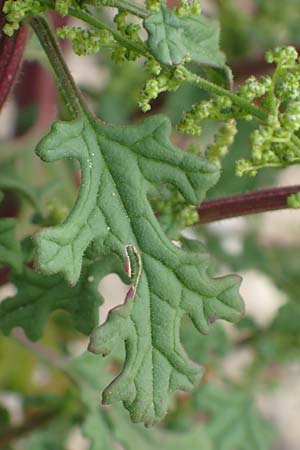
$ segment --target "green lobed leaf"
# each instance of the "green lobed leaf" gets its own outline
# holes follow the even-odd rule
[[[211,384],[207,384],[200,388],[195,397],[195,406],[202,412],[206,412],[210,415],[206,428],[213,441],[215,450],[271,450],[275,434],[273,427],[261,416],[256,406],[255,399],[251,393],[244,390],[223,389]]]
[[[118,271],[118,261],[111,256],[93,264],[89,263],[84,266],[79,281],[75,287],[71,287],[61,275],[46,276],[25,267],[23,273],[12,276],[12,280],[17,289],[17,294],[4,300],[0,304],[0,328],[5,335],[9,334],[13,328],[19,326],[23,328],[27,336],[32,340],[37,340],[41,338],[48,318],[54,310],[61,309],[68,311],[72,316],[76,328],[84,334],[89,335],[98,324],[98,307],[102,302],[102,298],[98,292],[98,285],[101,278],[110,273]]]
[[[159,448],[162,450],[181,450],[185,448],[193,450],[213,450],[209,437],[201,426],[196,426],[190,430],[185,432],[173,432],[161,429],[154,428],[149,430],[139,424],[132,424],[127,414],[117,405],[107,408],[100,407],[97,397],[97,392],[104,387],[110,376],[107,364],[90,354],[85,353],[80,357],[72,361],[68,366],[68,370],[73,376],[75,375],[80,391],[81,398],[87,409],[87,414],[82,430],[84,434],[90,441],[90,445],[89,450],[115,450],[117,442],[125,450],[152,450]]]
[[[125,343],[126,351],[125,363],[120,375],[103,392],[103,403],[109,403],[122,400],[129,411],[133,421],[150,424],[163,417],[167,410],[169,393],[177,389],[191,389],[201,375],[202,370],[188,359],[180,342],[180,326],[183,315],[188,314],[201,333],[208,333],[212,322],[218,318],[234,321],[239,319],[243,310],[242,302],[238,292],[240,278],[232,276],[212,280],[207,272],[209,255],[181,250],[171,243],[163,233],[154,215],[147,198],[149,183],[168,182],[175,186],[189,203],[197,204],[203,198],[206,191],[217,181],[219,174],[216,167],[193,155],[181,151],[169,142],[170,122],[162,116],[153,116],[139,125],[125,127],[104,126],[99,122],[82,117],[70,123],[60,122],[54,125],[50,134],[42,140],[36,151],[44,161],[52,161],[67,157],[77,158],[81,164],[82,180],[77,202],[69,216],[62,225],[44,230],[37,235],[37,265],[48,274],[62,272],[72,285],[77,282],[81,269],[83,253],[89,247],[89,257],[110,254],[116,254],[132,282],[124,304],[112,310],[105,324],[96,330],[91,337],[90,350],[106,356],[120,340]]]
[[[170,65],[175,65],[180,64],[188,55],[195,62],[200,64],[221,67],[225,67],[225,58],[219,48],[219,27],[217,22],[208,19],[200,15],[178,17],[173,9],[167,8],[163,5],[160,5],[160,11],[147,17],[144,22],[144,26],[148,33],[148,38],[147,43],[151,52],[160,63]]]
[[[0,221],[0,264],[7,265],[17,272],[21,272],[22,268],[23,261],[21,247],[20,243],[16,237],[16,220],[12,218],[2,218]]]

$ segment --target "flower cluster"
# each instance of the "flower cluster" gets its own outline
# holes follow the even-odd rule
[[[139,45],[142,42],[139,36],[139,33],[141,29],[140,25],[136,23],[127,23],[126,19],[128,14],[126,11],[121,10],[114,16],[114,21],[120,34],[127,40],[134,44],[135,43]],[[126,48],[119,44],[113,49],[112,56],[113,60],[117,63],[121,63],[125,61],[133,61],[137,59],[140,55],[140,53],[132,49]]]
[[[24,0],[20,1],[12,0],[6,0],[3,7],[3,11],[6,15],[6,23],[3,30],[6,35],[12,36],[14,32],[19,29],[21,23],[25,18],[43,13],[49,9],[49,3],[41,0]],[[53,7],[57,12],[63,16],[66,16],[69,12],[69,7],[79,5],[73,0],[55,0]]]
[[[269,64],[274,63],[278,66],[282,68],[288,69],[289,68],[294,68],[295,65],[298,59],[298,54],[297,50],[293,47],[292,46],[288,46],[286,47],[278,47],[273,50],[267,51],[265,56],[266,62],[271,63]]]
[[[200,4],[198,0],[193,0],[190,2],[187,0],[181,0],[181,5],[175,9],[176,14],[180,17],[187,16],[199,15],[201,12],[201,8]]]
[[[141,29],[140,25],[136,23],[131,23],[127,24],[126,18],[127,16],[127,12],[125,11],[120,11],[115,15],[114,19],[115,25],[116,23],[117,28],[120,32],[122,34],[127,38],[134,42],[134,41],[139,42],[140,38],[139,37],[139,33]]]
[[[6,35],[11,36],[13,35],[14,31],[18,30],[22,21],[27,17],[31,15],[36,15],[41,13],[47,10],[47,6],[43,5],[43,2],[38,0],[23,0],[22,2],[18,1],[10,0],[6,0],[3,7],[3,11],[6,15],[7,22],[4,27],[3,31]]]
[[[60,38],[64,38],[68,39],[72,42],[72,46],[75,53],[80,56],[98,53],[102,49],[107,48],[112,51],[112,59],[117,63],[121,63],[127,60],[132,61],[141,55],[133,50],[126,48],[121,44],[116,41],[111,31],[107,29],[99,30],[94,29],[69,26],[64,26],[64,27],[57,29],[57,34]],[[127,14],[124,10],[115,15],[114,21],[120,34],[132,42],[140,43],[139,37],[140,25],[133,23],[126,24],[126,18]]]
[[[235,119],[230,119],[224,123],[219,129],[214,138],[213,144],[209,145],[206,150],[205,155],[207,160],[219,166],[221,165],[220,161],[227,153],[229,148],[232,144],[237,133],[237,128]]]
[[[68,15],[69,11],[69,9],[72,5],[73,1],[71,0],[56,0],[55,3],[55,8],[57,12],[64,16]]]
[[[264,76],[259,80],[252,76],[247,79],[238,91],[238,95],[244,98],[249,101],[253,101],[254,99],[263,97],[272,87],[272,79],[268,76]]]
[[[195,207],[186,203],[182,196],[172,186],[162,186],[159,193],[151,193],[150,198],[153,210],[156,211],[160,224],[171,239],[178,239],[181,230],[196,223],[198,220],[198,213]]]
[[[146,6],[147,10],[154,13],[158,11],[159,11],[160,7],[160,0],[146,0]]]
[[[294,47],[283,47],[267,52],[266,57],[267,62],[276,64],[276,66],[272,77],[267,75],[257,79],[253,76],[246,80],[235,94],[217,96],[211,99],[202,101],[198,104],[193,105],[191,110],[184,114],[178,125],[178,130],[183,133],[200,136],[202,132],[202,122],[206,120],[229,121],[220,129],[215,138],[215,143],[207,149],[207,156],[217,162],[233,141],[236,131],[232,119],[242,119],[251,120],[254,114],[261,118],[262,122],[251,134],[251,158],[237,161],[236,168],[237,175],[241,176],[245,174],[255,176],[259,169],[266,167],[283,167],[300,162],[300,138],[296,135],[300,129],[300,64],[298,54]]]
[[[68,38],[72,43],[72,47],[74,51],[77,55],[85,55],[97,53],[103,47],[110,47],[114,45],[115,41],[111,34],[108,30],[95,30],[85,29],[78,27],[64,26],[64,27],[57,29],[57,35],[61,38]]]
[[[257,128],[251,135],[252,150],[250,159],[242,159],[237,162],[237,175],[241,176],[247,174],[252,176],[256,175],[259,169],[270,166],[273,167],[283,167],[300,162],[300,141],[296,133],[300,130],[300,65],[297,50],[293,47],[283,47],[267,52],[266,57],[267,62],[277,64],[273,77],[264,77],[263,82],[258,82],[252,79],[245,94],[248,99],[255,94],[254,98],[265,96],[262,100],[261,105],[269,110],[268,120]],[[239,91],[245,93],[244,87]]]
[[[201,123],[205,120],[222,120],[228,118],[228,114],[232,106],[232,101],[228,97],[220,96],[213,99],[201,101],[199,104],[195,104],[189,112],[185,113],[180,121],[177,126],[178,130],[183,133],[200,136],[202,132]]]
[[[169,70],[162,70],[162,68],[157,62],[150,58],[145,64],[145,69],[156,76],[149,79],[146,83],[139,97],[138,103],[143,112],[148,112],[151,108],[150,102],[154,99],[156,99],[160,93],[170,91],[176,91],[186,80],[187,73],[184,65],[180,65],[173,69]]]
[[[298,192],[299,193],[292,194],[289,196],[287,202],[289,207],[295,209],[299,209],[300,207],[300,193]]]
[[[121,39],[116,39],[114,33],[104,27],[102,29],[86,28],[66,26],[58,29],[57,33],[60,38],[66,38],[71,40],[74,52],[79,55],[85,55],[97,53],[102,48],[110,48],[112,52],[112,57],[115,62],[134,61],[137,57],[141,56],[141,52],[135,50],[142,42],[139,36],[139,32],[141,27],[138,23],[126,23],[126,17],[128,13],[124,11],[119,11],[115,16],[114,21]],[[24,0],[20,1],[6,0],[3,10],[6,15],[7,22],[4,28],[4,32],[10,36],[19,28],[21,22],[27,17],[34,16],[46,11],[50,8],[49,3],[38,0]],[[78,8],[80,2],[73,0],[57,0],[52,4],[57,12],[64,16],[68,14],[70,7],[75,6]],[[94,6],[111,6],[111,1],[102,0],[96,1]],[[128,42],[132,44],[130,48],[126,47],[122,44],[122,36]]]

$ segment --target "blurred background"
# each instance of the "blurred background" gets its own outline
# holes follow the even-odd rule
[[[242,292],[246,306],[246,317],[236,326],[220,322],[214,326],[209,337],[200,337],[187,319],[182,326],[182,338],[189,355],[206,367],[203,388],[193,395],[180,393],[175,396],[168,415],[161,429],[185,431],[193,424],[202,427],[208,424],[213,450],[300,450],[300,276],[300,211],[286,210],[190,227],[182,234],[201,240],[211,255],[216,275],[235,271],[243,277]],[[75,407],[70,381],[41,358],[41,354],[52,360],[80,357],[86,348],[89,339],[74,330],[69,315],[58,310],[48,322],[43,339],[37,344],[31,344],[20,329],[16,329],[12,338],[0,336],[0,449],[60,450],[82,450],[90,448],[90,442],[81,430],[83,418]],[[44,216],[50,225],[62,221],[75,201],[80,177],[77,165],[69,161],[45,165],[34,155],[34,147],[57,116],[67,117],[56,90],[51,71],[35,37],[28,33],[25,55],[16,86],[3,106],[0,116],[0,187],[6,194],[0,208],[0,217],[18,217],[18,235],[22,238],[37,231],[41,219],[33,209],[29,193],[15,194],[5,183],[6,176],[31,185],[32,193],[43,196]],[[235,88],[250,75],[260,76],[273,69],[264,62],[264,52],[276,46],[288,44],[300,48],[300,0],[271,1],[267,0],[201,0],[203,14],[218,18],[221,25],[221,46],[233,71]],[[141,120],[144,115],[137,109],[137,97],[147,77],[141,63],[113,64],[107,54],[77,57],[64,40],[61,44],[70,70],[91,106],[100,118],[110,123],[123,124]],[[260,188],[300,183],[298,166],[285,170],[264,170],[255,177],[235,177],[234,161],[249,154],[250,145],[249,134],[254,127],[252,122],[239,122],[237,139],[224,159],[221,179],[209,193],[209,199],[256,190]],[[173,93],[164,94],[155,101],[149,114],[163,112],[176,124],[181,113],[207,94],[194,87],[186,86]],[[101,281],[99,288],[105,300],[98,316],[103,323],[110,308],[123,302],[127,287],[113,274]],[[201,151],[216,129],[210,124],[201,138],[187,138],[174,131],[172,141],[184,149],[194,143]],[[48,401],[56,407],[62,402],[70,406],[61,415],[62,430],[53,427],[52,415],[38,415]],[[143,449],[134,433],[129,444],[120,432],[113,444],[115,449]],[[1,299],[14,295],[16,287],[9,282],[7,271],[0,269]],[[69,21],[53,15],[51,19],[54,27]],[[114,10],[110,16],[106,12],[105,20],[112,21]],[[94,449],[111,450],[101,444]],[[54,440],[53,429],[59,438],[59,443]],[[36,435],[36,427],[42,432]]]

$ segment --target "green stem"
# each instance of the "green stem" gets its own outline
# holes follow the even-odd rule
[[[133,42],[125,37],[115,29],[104,23],[98,19],[93,15],[84,10],[73,7],[69,7],[68,15],[72,16],[81,20],[85,22],[95,28],[101,30],[106,30],[110,32],[115,39],[117,41],[125,47],[129,49],[137,52],[145,56],[147,55],[148,51],[147,47],[142,43]],[[148,12],[142,8],[126,0],[107,0],[110,4],[107,6],[115,7],[119,7],[125,9],[125,5],[127,5],[127,9],[135,7],[139,9],[141,16],[143,13],[143,18],[147,16],[146,12]],[[45,4],[51,9],[55,10],[55,4],[53,0],[45,0]]]
[[[44,19],[35,17],[30,22],[40,41],[47,55],[57,77],[59,87],[68,106],[72,115],[76,117],[81,112],[86,110],[83,100],[66,65],[53,35]],[[233,92],[222,87],[196,74],[189,72],[187,81],[203,89],[212,94],[229,97],[235,105],[241,108],[242,111],[266,123],[269,115],[268,112],[254,105]],[[69,10],[70,15],[79,19],[97,29],[109,31],[115,39],[117,41],[126,48],[137,52],[141,55],[148,56],[149,52],[145,44],[131,41],[116,30],[85,11],[80,9],[71,7]],[[127,0],[108,0],[111,6],[121,7],[121,4],[126,5],[135,5]],[[291,139],[294,144],[296,149],[300,148],[300,138],[294,135]],[[53,2],[48,0],[48,4],[53,6]],[[171,70],[167,66],[166,70]]]
[[[261,120],[262,121],[266,121],[268,117],[268,113],[260,108],[252,104],[246,100],[239,96],[233,92],[226,89],[218,85],[203,78],[196,74],[190,72],[187,81],[211,93],[217,95],[225,96],[231,99],[233,103],[241,108],[245,112]]]
[[[211,93],[212,94],[225,96],[231,99],[234,104],[239,107],[245,112],[255,117],[263,122],[266,122],[269,116],[268,112],[254,105],[236,94],[235,93],[205,79],[196,74],[190,72],[187,81]],[[291,136],[291,140],[294,144],[296,153],[300,156],[300,138],[295,135]]]
[[[34,17],[30,19],[30,24],[37,36],[47,56],[56,76],[58,87],[64,99],[66,105],[73,119],[76,118],[85,110],[84,100],[83,100],[79,91],[67,66],[57,43],[45,19],[41,17]]]
[[[142,55],[146,56],[148,54],[148,50],[146,46],[142,43],[134,42],[126,38],[120,33],[113,28],[106,24],[102,22],[98,19],[92,15],[82,10],[73,7],[69,9],[69,15],[79,19],[87,23],[97,29],[101,30],[105,30],[109,31],[116,41],[117,41],[123,46],[129,49],[137,52]]]
[[[134,15],[143,19],[147,17],[149,15],[148,11],[139,5],[136,4],[127,0],[107,0],[103,6],[107,6],[117,8],[128,12]]]
[[[255,117],[264,122],[268,119],[268,113],[265,111],[242,98],[233,92],[203,78],[196,74],[190,72],[187,81],[213,94],[225,96],[231,99],[233,103],[241,108],[245,112]],[[87,12],[80,9],[71,7],[69,10],[70,15],[81,20],[95,28],[101,30],[106,30],[110,32],[115,39],[117,41],[126,48],[137,52],[141,55],[148,56],[149,52],[145,44],[134,42],[128,39],[116,30]],[[107,0],[111,2],[109,4],[121,7],[121,3],[128,4],[127,0]],[[167,71],[171,69],[166,66]],[[53,2],[49,2],[49,4]]]

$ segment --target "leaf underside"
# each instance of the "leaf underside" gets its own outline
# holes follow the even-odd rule
[[[38,273],[26,267],[21,274],[12,274],[11,279],[17,289],[16,295],[8,298],[0,303],[0,328],[6,336],[15,328],[19,326],[23,328],[28,338],[34,341],[40,339],[43,335],[46,323],[51,313],[56,310],[65,310],[71,314],[75,327],[85,335],[89,335],[98,324],[99,314],[98,309],[103,300],[98,291],[99,281],[106,275],[113,272],[119,272],[119,262],[114,256],[110,255],[94,263],[84,263],[80,278],[76,286],[72,287],[66,282],[62,275],[53,275],[49,276]]]
[[[90,443],[89,450],[115,450],[117,442],[124,450],[152,450],[157,447],[163,450],[181,450],[185,448],[195,450],[213,450],[211,441],[205,430],[198,424],[188,431],[182,432],[153,428],[149,429],[137,424],[132,424],[129,418],[123,409],[118,405],[105,409],[99,405],[97,393],[105,384],[109,379],[110,375],[108,370],[109,364],[104,364],[103,360],[94,357],[90,354],[85,353],[71,362],[66,368],[80,380],[84,380],[84,383],[79,383],[80,392],[80,396],[87,409],[87,414],[82,429],[84,436],[89,439]],[[110,358],[110,364],[114,360]]]
[[[215,448],[219,450],[270,450],[275,436],[274,429],[260,414],[255,403],[255,399],[251,393],[244,390],[225,390],[212,384],[208,384],[200,388],[195,397],[194,400],[199,410],[209,414],[210,419],[206,425],[206,429],[211,437]]]
[[[147,43],[150,50],[157,60],[163,64],[172,65],[178,65],[189,55],[194,62],[200,64],[223,68],[225,64],[225,59],[223,54],[219,48],[219,27],[217,22],[208,19],[200,15],[178,17],[175,12],[171,9],[161,5],[160,11],[147,17],[144,22],[144,26],[148,33],[148,38]]]
[[[184,251],[174,246],[163,234],[147,199],[149,183],[169,183],[176,187],[189,203],[196,204],[204,198],[206,191],[217,181],[219,174],[216,167],[173,146],[169,140],[170,122],[164,116],[153,116],[142,123],[134,126],[122,127],[105,126],[96,120],[83,116],[72,122],[58,122],[38,146],[37,153],[45,162],[69,157],[78,159],[81,165],[82,179],[77,202],[64,224],[39,232],[36,238],[37,250],[36,263],[41,270],[49,274],[62,273],[71,284],[77,283],[81,270],[83,254],[87,249],[89,258],[114,254],[124,266],[131,281],[131,286],[124,304],[111,311],[106,322],[92,334],[89,350],[104,355],[108,354],[119,340],[125,343],[126,357],[121,373],[103,392],[103,403],[110,403],[122,400],[129,411],[133,421],[151,424],[164,416],[167,410],[169,393],[177,389],[191,389],[201,375],[201,369],[188,358],[180,342],[180,323],[184,314],[188,314],[199,331],[205,334],[209,332],[210,324],[218,318],[235,321],[240,318],[243,308],[238,291],[240,280],[236,275],[212,280],[207,273],[209,263],[208,256],[204,253]]]

